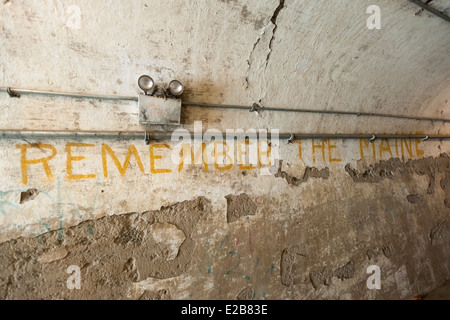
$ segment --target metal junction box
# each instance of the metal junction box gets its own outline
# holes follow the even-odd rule
[[[160,98],[155,96],[145,95],[140,94],[138,98],[138,107],[139,123],[144,126],[153,125],[180,125],[181,104],[181,100],[177,99],[169,99]]]

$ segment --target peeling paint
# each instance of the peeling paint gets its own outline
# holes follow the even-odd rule
[[[34,199],[39,195],[39,191],[36,189],[29,189],[29,190],[22,192],[21,191],[20,198],[20,204],[24,204],[25,202],[30,201]]]
[[[227,223],[231,223],[236,221],[245,216],[255,215],[256,213],[257,207],[253,200],[246,194],[242,194],[237,196],[229,195],[225,197],[227,200]]]
[[[307,167],[304,172],[302,178],[298,178],[290,175],[286,172],[282,170],[282,161],[280,161],[280,165],[279,166],[278,171],[274,176],[277,178],[281,178],[286,180],[288,184],[295,186],[299,186],[301,184],[306,182],[311,178],[315,178],[328,179],[330,175],[330,172],[328,167],[319,170],[319,169],[312,167]]]

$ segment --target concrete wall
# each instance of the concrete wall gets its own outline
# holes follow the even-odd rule
[[[148,147],[143,140],[59,139],[0,139],[0,298],[5,299],[29,298],[232,299],[297,299],[350,298],[357,299],[410,298],[427,293],[450,278],[450,162],[448,141],[398,140],[305,140],[279,144],[282,166],[272,173],[245,165],[225,166],[220,157],[207,164],[189,165],[171,161],[172,141],[152,141]],[[450,118],[450,47],[448,23],[423,11],[408,1],[207,1],[129,1],[6,1],[0,5],[0,86],[72,92],[138,96],[137,77],[146,73],[162,84],[178,77],[186,86],[183,101],[251,105],[256,102],[264,106],[371,112]],[[203,129],[278,129],[282,132],[327,133],[391,133],[450,134],[448,123],[363,117],[263,112],[259,115],[246,111],[207,109],[191,106],[182,109],[182,127],[193,131],[195,121],[202,121]],[[141,131],[135,102],[23,96],[18,99],[0,93],[1,130]],[[367,30],[367,7],[376,3],[382,10],[382,29]],[[369,290],[366,285],[368,266],[379,265],[381,272],[381,290]],[[70,290],[65,286],[71,264],[81,268],[81,289]],[[261,146],[260,162],[267,158]],[[239,156],[238,144],[232,151]]]

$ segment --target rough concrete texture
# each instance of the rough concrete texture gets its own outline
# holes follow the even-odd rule
[[[419,296],[417,300],[448,300],[450,295],[450,281],[448,281],[443,284],[431,292],[428,293],[423,296]]]
[[[280,269],[281,269],[281,283],[287,286],[292,286],[295,282],[295,272],[299,265],[302,266],[297,260],[297,256],[303,257],[307,257],[309,252],[309,248],[304,244],[300,244],[302,245],[297,245],[290,247],[284,249],[281,255]]]
[[[355,267],[355,263],[352,261],[351,261],[346,264],[346,265],[339,268],[334,271],[334,275],[339,279],[342,280],[346,279],[350,279],[354,277],[356,268]]]
[[[330,286],[332,283],[333,272],[330,268],[326,267],[320,272],[316,271],[312,271],[310,272],[310,276],[311,282],[315,289],[319,289],[322,285]]]
[[[234,222],[244,216],[255,215],[257,207],[253,200],[246,194],[242,194],[237,196],[229,195],[226,196],[227,202],[227,222],[230,223]]]
[[[252,300],[254,297],[254,291],[253,289],[249,287],[242,290],[237,297],[237,300]]]
[[[449,224],[448,220],[444,220],[433,227],[430,233],[430,238],[433,245],[437,243],[442,242],[449,239],[444,239],[444,237],[448,238],[449,228]]]
[[[438,172],[447,172],[450,168],[450,159],[447,154],[442,154],[436,159],[431,157],[415,160],[409,160],[405,162],[398,158],[392,158],[386,161],[381,161],[375,165],[370,167],[364,172],[358,172],[349,165],[346,166],[345,169],[355,182],[367,182],[374,183],[379,182],[384,179],[393,179],[397,170],[401,171],[408,170],[420,175],[428,175],[430,180],[428,189],[428,193],[433,193],[435,184],[436,174]],[[440,184],[443,190],[446,190],[447,185],[450,181],[447,181],[448,177],[446,173],[446,178],[442,179]]]
[[[0,139],[0,298],[123,299],[410,299],[428,294],[450,279],[450,141],[394,139],[388,140],[313,140],[279,141],[281,162],[263,175],[257,166],[221,168],[215,163],[182,166],[170,160],[171,141],[153,141],[148,147],[143,140],[104,139]],[[137,77],[147,73],[161,86],[176,78],[184,83],[183,101],[251,106],[256,102],[261,108],[259,114],[245,110],[208,109],[192,106],[181,108],[181,127],[193,131],[195,121],[202,121],[203,129],[277,129],[285,133],[409,134],[450,135],[450,126],[447,122],[309,113],[267,112],[264,107],[319,109],[429,117],[450,118],[450,40],[447,22],[424,11],[409,1],[373,0],[343,1],[264,0],[210,1],[56,1],[13,0],[0,2],[0,86],[93,94],[138,96]],[[17,99],[0,92],[0,130],[141,131],[135,102],[22,95]],[[381,8],[381,30],[367,29],[367,6],[375,4]],[[370,290],[366,285],[368,267],[374,265],[381,269],[381,290]],[[81,289],[68,289],[69,266],[80,267]],[[432,5],[444,12],[450,5],[450,0],[433,0]]]
[[[282,160],[280,160],[280,165],[278,169],[278,171],[274,176],[277,178],[281,178],[285,179],[288,184],[295,186],[297,186],[303,183],[308,181],[311,178],[317,178],[328,179],[330,174],[329,172],[329,168],[324,168],[320,170],[316,168],[310,167],[306,167],[305,171],[304,172],[303,177],[299,178],[292,176],[286,172],[282,170]]]
[[[151,278],[163,279],[179,276],[186,272],[190,265],[195,244],[192,238],[192,233],[198,222],[210,213],[211,207],[206,198],[199,198],[192,201],[179,203],[156,212],[134,213],[101,218],[94,221],[87,221],[65,230],[67,237],[62,241],[58,240],[58,231],[52,231],[35,238],[20,238],[0,244],[0,259],[1,277],[0,294],[2,299],[121,299],[126,297],[132,283]],[[81,289],[69,291],[60,289],[68,275],[64,273],[69,265],[77,265],[81,268],[83,281]],[[177,242],[176,253],[172,253],[177,233],[183,234],[183,242]],[[155,229],[165,228],[165,233],[156,232]]]
[[[360,188],[338,188],[334,184],[327,186],[329,180],[316,179],[304,189],[294,190],[294,195],[302,197],[309,188],[314,188],[320,197],[326,197],[331,187],[337,199],[295,209],[285,201],[287,194],[271,198],[262,196],[252,200],[247,193],[226,196],[226,207],[222,210],[216,210],[210,201],[203,197],[166,206],[156,211],[110,215],[82,222],[74,226],[47,232],[35,237],[22,237],[9,240],[0,245],[0,278],[2,298],[14,299],[21,298],[85,298],[174,299],[205,298],[254,299],[379,298],[410,298],[427,293],[449,278],[449,262],[450,231],[448,227],[448,210],[439,198],[448,197],[448,191],[441,187],[432,194],[427,193],[428,181],[418,179],[425,174],[398,160],[391,160],[396,165],[390,168],[395,178],[370,183],[358,182],[373,188],[367,190],[373,197],[360,197]],[[366,268],[374,264],[381,267],[383,290],[371,291],[366,288]],[[71,264],[81,267],[82,286],[80,290],[68,290],[65,283],[69,275],[66,271]],[[422,190],[422,201],[409,206],[404,193],[398,193],[397,185],[409,185],[410,189]],[[435,168],[437,177],[445,178],[447,157],[441,155],[433,159],[426,159],[427,168]],[[351,185],[353,180],[341,166],[341,177],[336,182]],[[293,186],[283,179],[268,177],[285,187],[300,188],[305,184]],[[386,168],[384,161],[372,167]]]
[[[410,194],[412,195],[408,195],[407,198],[408,202],[413,203],[413,204],[419,202],[421,200],[421,196],[417,194]]]

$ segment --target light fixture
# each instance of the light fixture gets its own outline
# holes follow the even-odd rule
[[[174,96],[178,96],[182,94],[184,90],[184,88],[181,82],[177,80],[172,80],[169,84],[169,89],[170,93]]]
[[[144,91],[145,95],[147,95],[152,94],[155,89],[156,88],[155,83],[151,77],[146,75],[142,75],[138,80],[138,84],[140,88]]]
[[[142,75],[138,80],[138,86],[145,92],[138,95],[138,116],[139,122],[142,126],[151,128],[155,125],[174,126],[180,125],[181,105],[181,100],[176,97],[181,95],[184,88],[180,81],[176,80],[171,81],[168,88],[167,87],[157,86],[152,78],[147,75]],[[146,141],[148,140],[146,136]]]

